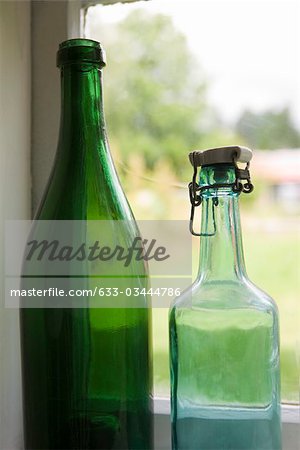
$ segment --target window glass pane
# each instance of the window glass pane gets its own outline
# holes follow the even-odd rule
[[[282,395],[285,401],[299,401],[298,377],[299,367],[296,350],[300,310],[296,295],[299,288],[300,113],[298,80],[299,76],[299,2],[286,0],[268,1],[174,1],[153,0],[149,2],[90,7],[86,13],[85,36],[102,41],[107,52],[108,62],[105,72],[105,106],[110,142],[119,174],[137,219],[187,219],[189,215],[187,183],[191,177],[191,168],[187,159],[187,152],[193,149],[236,143],[244,144],[256,150],[252,170],[255,190],[251,196],[241,196],[241,208],[245,253],[249,277],[275,299],[280,309],[281,333]],[[154,313],[155,389],[156,395],[168,395],[168,310],[156,309]],[[195,264],[196,268],[198,255],[198,240],[195,238]]]

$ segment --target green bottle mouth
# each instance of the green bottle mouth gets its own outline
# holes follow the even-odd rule
[[[88,63],[97,65],[101,68],[105,66],[106,64],[105,52],[100,43],[96,41],[88,39],[83,39],[77,38],[64,41],[65,42],[60,43],[58,52],[57,53],[57,67],[61,67],[65,65],[74,64]]]

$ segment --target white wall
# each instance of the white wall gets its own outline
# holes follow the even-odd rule
[[[33,189],[32,195],[33,211],[35,211],[41,197],[50,172],[56,149],[58,133],[60,106],[60,83],[59,72],[56,66],[56,54],[59,43],[67,38],[66,26],[67,16],[67,7],[65,1],[33,1],[32,6],[32,83],[33,87],[32,98],[32,167]]]
[[[0,225],[1,238],[0,243],[0,282],[2,293],[0,303],[0,449],[13,450],[22,448],[21,391],[20,371],[18,311],[4,309],[3,281],[3,241],[4,219],[21,219],[28,218],[30,214],[30,146],[31,98],[30,14],[31,6],[29,1],[0,1],[0,212],[1,216]]]
[[[56,66],[56,54],[59,43],[67,39],[69,35],[68,25],[69,13],[70,8],[67,1],[55,1],[32,1],[32,8],[32,183],[33,187],[32,194],[32,204],[34,213],[42,195],[52,166],[57,144],[60,115],[60,77],[59,70]],[[77,1],[72,0],[71,6],[75,13],[79,10]]]

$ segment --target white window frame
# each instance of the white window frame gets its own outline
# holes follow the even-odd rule
[[[5,308],[4,300],[5,296],[4,258],[5,246],[4,238],[5,234],[5,219],[30,219],[31,180],[30,175],[31,121],[31,68],[30,3],[17,1],[0,2],[0,149],[0,209],[1,213],[0,228],[0,286],[1,291],[0,306],[0,449],[11,450],[22,448],[21,381],[20,370],[19,310]]]
[[[33,120],[32,127],[32,182],[33,210],[36,206],[45,186],[51,167],[55,151],[58,132],[59,112],[59,78],[54,64],[58,43],[65,39],[82,36],[84,32],[81,28],[83,9],[96,4],[111,4],[123,2],[138,1],[142,0],[97,0],[93,1],[85,0],[64,0],[60,2],[45,1],[36,3],[32,1],[32,55],[33,59],[32,70],[32,116]],[[155,422],[155,450],[171,449],[170,436],[170,398],[155,398],[154,402]],[[295,450],[299,448],[300,436],[300,412],[299,405],[282,404],[283,442],[283,450]],[[44,30],[52,30],[55,22],[55,35]],[[42,108],[47,108],[47,115],[42,114]],[[47,143],[42,137],[47,135]],[[58,13],[60,17],[59,23],[57,19]],[[46,87],[51,84],[51,90]]]

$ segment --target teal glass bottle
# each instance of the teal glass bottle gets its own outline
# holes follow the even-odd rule
[[[170,352],[172,420],[172,450],[281,450],[279,349],[278,311],[274,301],[249,280],[246,273],[243,252],[238,204],[241,185],[237,179],[236,152],[245,153],[247,157],[244,162],[250,161],[250,150],[237,147],[228,147],[199,152],[201,168],[196,200],[202,200],[202,214],[199,269],[197,277],[192,286],[176,299],[170,310]]]
[[[141,304],[133,308],[60,308],[21,308],[20,315],[25,449],[48,450],[57,449],[153,449],[152,409],[151,311],[143,298]],[[85,39],[74,39],[61,43],[57,57],[57,64],[61,71],[61,119],[57,153],[52,172],[43,198],[35,218],[36,227],[44,221],[122,221],[125,240],[132,240],[137,231],[133,216],[118,179],[111,157],[106,135],[102,99],[102,69],[105,64],[103,52],[98,42]],[[147,282],[147,269],[144,265],[136,274],[134,264],[128,268],[130,275],[125,281],[127,287]],[[84,278],[82,287],[99,283],[96,278]],[[69,286],[74,282],[70,277]]]

